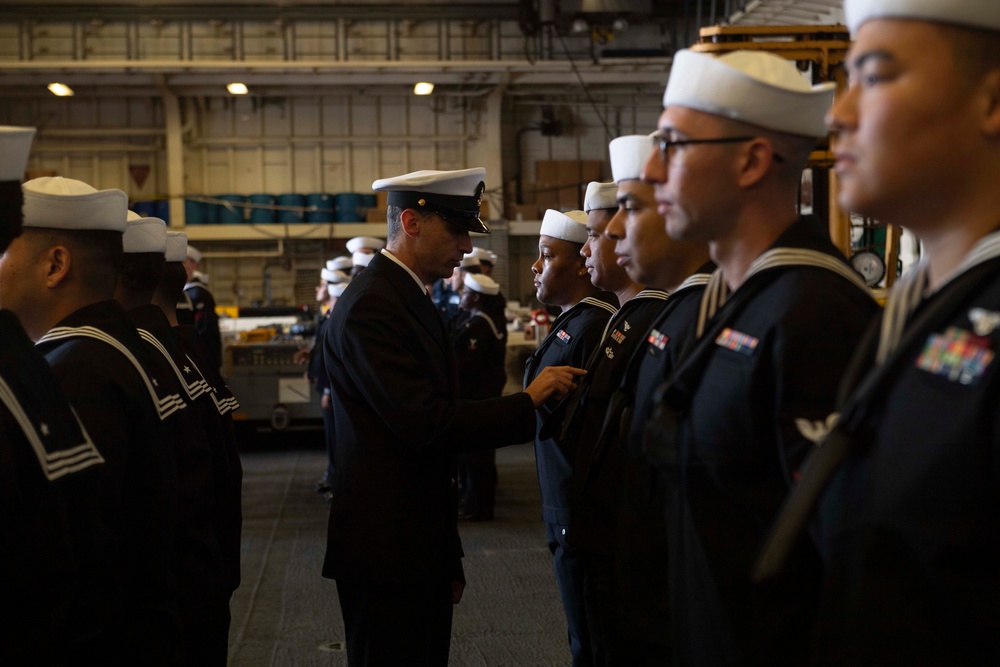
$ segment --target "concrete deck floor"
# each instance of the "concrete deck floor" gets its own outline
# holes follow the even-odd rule
[[[277,448],[244,453],[242,584],[231,601],[230,666],[347,665],[346,652],[328,647],[343,640],[343,627],[334,583],[320,576],[325,547],[327,506],[312,489],[324,466],[318,437],[314,433],[283,439]],[[454,616],[450,665],[457,667],[569,665],[570,661],[564,619],[541,523],[533,446],[520,445],[499,450],[497,459],[499,478],[495,522],[459,524],[466,555],[464,563],[468,586]]]

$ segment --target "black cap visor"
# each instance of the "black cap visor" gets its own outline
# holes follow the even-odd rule
[[[445,195],[412,191],[390,191],[387,196],[388,205],[436,213],[446,221],[467,231],[478,233],[490,233],[490,229],[480,218],[480,204],[483,185],[481,183],[479,193],[475,196],[465,196]]]

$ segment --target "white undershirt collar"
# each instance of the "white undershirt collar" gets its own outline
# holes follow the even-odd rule
[[[386,249],[382,249],[380,252],[405,270],[413,279],[417,284],[422,292],[427,292],[427,288],[413,270],[411,269],[392,253]]]

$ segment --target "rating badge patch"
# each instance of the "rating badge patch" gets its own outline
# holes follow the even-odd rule
[[[964,385],[973,385],[980,379],[995,356],[989,345],[989,339],[979,336],[958,327],[949,327],[945,332],[930,335],[916,363],[916,367],[930,373]]]

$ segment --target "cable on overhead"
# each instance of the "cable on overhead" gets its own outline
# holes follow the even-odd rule
[[[604,128],[606,135],[606,141],[610,142],[614,138],[604,117],[601,113],[586,84],[577,66],[570,53],[562,35],[557,33],[557,35],[572,69],[576,76],[586,96],[594,111]]]

